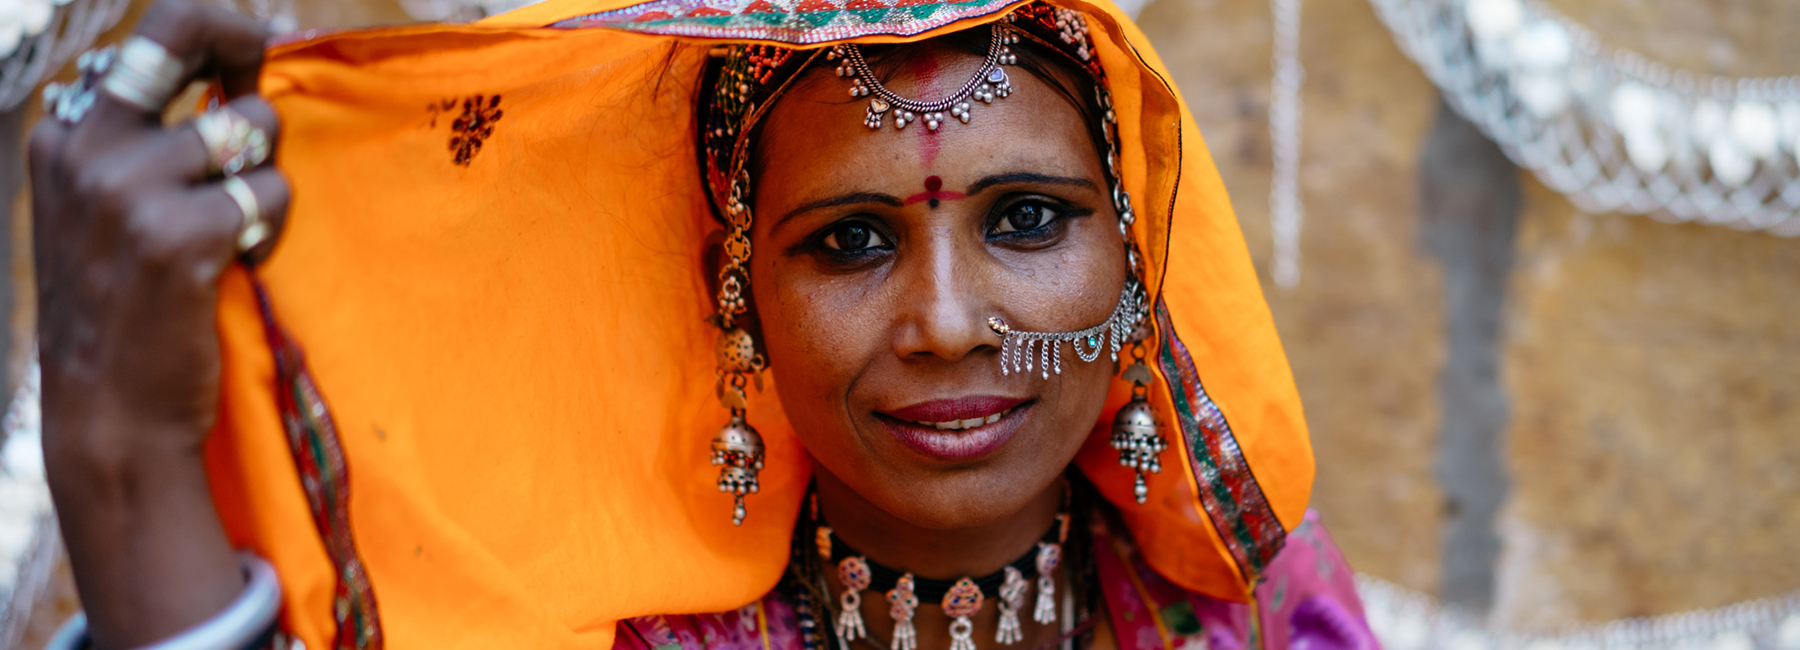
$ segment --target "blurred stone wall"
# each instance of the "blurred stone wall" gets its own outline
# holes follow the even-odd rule
[[[1487,179],[1495,186],[1517,185],[1518,207],[1497,237],[1512,237],[1495,295],[1473,301],[1431,222],[1473,187],[1445,183],[1427,150],[1480,161],[1483,143],[1457,140],[1454,114],[1440,114],[1436,90],[1398,49],[1366,1],[1305,0],[1303,19],[1302,280],[1291,290],[1268,281],[1270,157],[1268,125],[1273,30],[1268,2],[1251,0],[1153,0],[1139,17],[1192,107],[1230,189],[1304,398],[1320,467],[1312,500],[1358,570],[1442,596],[1447,566],[1446,526],[1459,512],[1440,476],[1445,432],[1497,413],[1493,452],[1506,477],[1500,514],[1483,523],[1500,542],[1491,566],[1491,611],[1498,623],[1530,629],[1711,607],[1800,589],[1800,343],[1800,241],[1715,227],[1665,224],[1638,216],[1585,215],[1522,171]],[[1800,74],[1800,4],[1785,0],[1726,0],[1678,3],[1637,0],[1550,0],[1550,5],[1592,29],[1609,46],[1630,48],[1680,69],[1731,76]],[[1483,309],[1499,311],[1498,334],[1478,356],[1496,362],[1493,408],[1472,415],[1445,395],[1455,378],[1451,330]],[[1489,209],[1503,194],[1465,200],[1473,211]]]

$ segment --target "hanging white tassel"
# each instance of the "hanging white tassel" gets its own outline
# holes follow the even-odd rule
[[[898,580],[894,589],[890,590],[886,596],[890,604],[890,614],[895,623],[894,633],[890,643],[890,650],[917,650],[917,636],[913,619],[919,602],[915,592],[913,574],[907,573]]]
[[[860,637],[868,637],[860,609],[861,605],[860,592],[869,587],[872,575],[866,560],[860,556],[843,559],[838,566],[840,579],[845,588],[840,600],[841,608],[835,623],[836,631],[844,641],[854,641]]]
[[[972,635],[973,626],[970,618],[965,616],[955,618],[949,629],[952,638],[950,650],[977,650]]]
[[[837,632],[846,641],[854,641],[860,637],[868,637],[860,609],[861,605],[860,592],[847,590],[840,597],[841,610],[836,621]]]
[[[1010,645],[1019,641],[1023,638],[1018,612],[1024,601],[1024,594],[1029,585],[1019,570],[1009,565],[1004,570],[1005,578],[999,589],[998,607],[1000,616],[996,637],[997,642]]]
[[[1056,610],[1054,572],[1060,560],[1060,544],[1040,542],[1038,555],[1036,561],[1038,592],[1033,618],[1037,622],[1043,624],[1053,623],[1056,619]]]

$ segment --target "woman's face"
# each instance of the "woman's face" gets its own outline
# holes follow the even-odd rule
[[[765,118],[759,147],[754,206],[752,296],[785,411],[820,468],[884,511],[915,526],[942,529],[976,526],[1014,514],[1056,481],[1083,443],[1103,408],[1113,366],[1104,359],[1088,364],[1065,352],[1062,374],[1000,373],[999,338],[985,323],[994,315],[1020,330],[1062,332],[1092,327],[1109,317],[1123,288],[1127,268],[1108,183],[1083,118],[1064,93],[1020,68],[1007,68],[1015,89],[1010,97],[975,106],[968,125],[953,118],[934,132],[921,123],[873,130],[863,124],[866,101],[845,102],[848,84],[825,68],[812,70]],[[936,50],[912,54],[886,85],[901,96],[932,99],[952,93],[980,68],[981,58]]]

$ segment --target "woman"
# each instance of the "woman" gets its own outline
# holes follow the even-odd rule
[[[240,18],[199,6],[159,3],[111,66],[57,97],[96,96],[91,113],[72,99],[33,138],[48,464],[95,646],[109,648],[213,638],[221,648],[297,639],[316,647],[943,648],[1373,647],[1340,556],[1304,511],[1312,463],[1292,382],[1223,191],[1194,128],[1140,33],[1111,7],[998,2],[581,2],[556,0],[470,26],[419,26],[325,36],[275,47],[262,67],[259,33]],[[212,74],[230,102],[189,124],[162,129],[153,118],[183,78]],[[273,168],[264,159],[279,113],[283,146]]]

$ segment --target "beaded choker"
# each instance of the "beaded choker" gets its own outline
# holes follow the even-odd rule
[[[1044,625],[1056,621],[1054,572],[1061,559],[1062,545],[1067,539],[1069,520],[1066,512],[1057,514],[1057,521],[1043,536],[1036,547],[994,573],[977,578],[965,577],[952,581],[921,578],[871,561],[837,537],[831,528],[820,523],[815,536],[821,563],[836,566],[844,590],[840,598],[840,611],[833,622],[836,632],[845,642],[868,636],[861,612],[861,593],[866,590],[885,594],[896,629],[888,647],[892,650],[917,650],[917,636],[913,621],[919,602],[937,602],[953,620],[950,626],[952,641],[951,650],[975,650],[972,619],[987,598],[996,598],[1001,617],[995,641],[1012,645],[1023,638],[1017,611],[1024,603],[1028,571],[1036,578],[1038,593],[1032,619]]]

